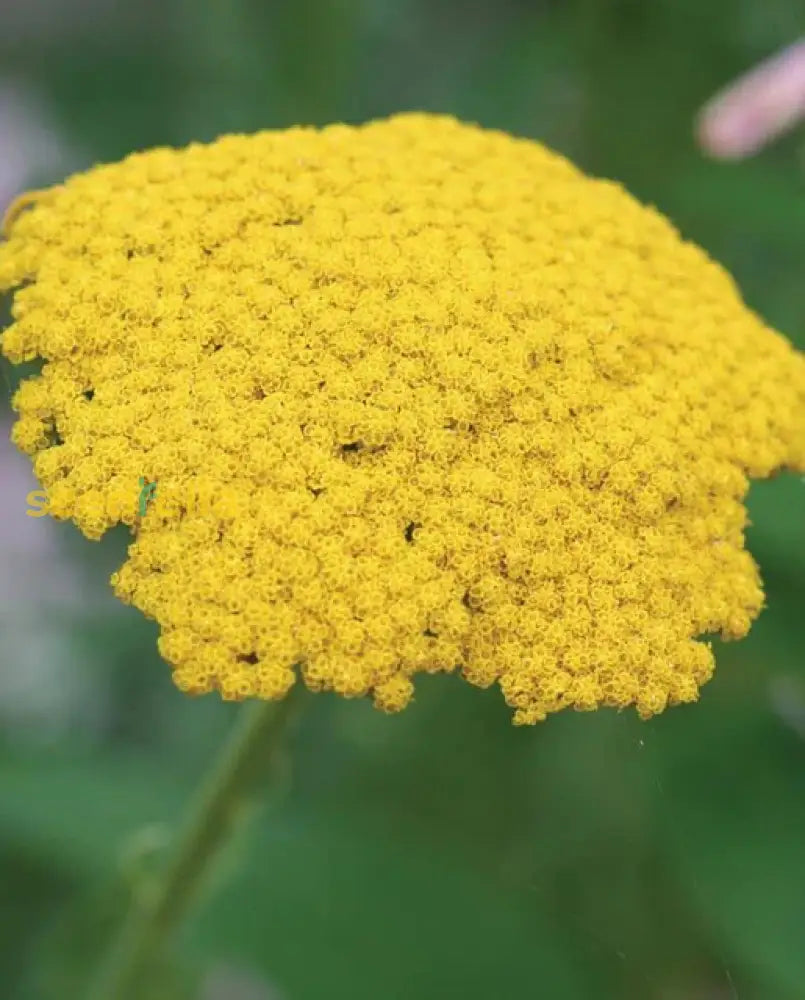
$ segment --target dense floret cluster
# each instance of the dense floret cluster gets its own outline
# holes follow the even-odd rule
[[[17,288],[2,350],[12,362],[46,358],[42,373],[23,382],[15,397],[17,445],[30,454],[55,516],[72,519],[91,539],[123,520],[137,535],[113,582],[117,595],[160,623],[159,647],[183,692],[219,692],[226,699],[281,698],[300,675],[310,689],[371,696],[384,711],[405,707],[417,672],[458,671],[473,685],[499,685],[517,723],[533,723],[560,709],[634,705],[643,718],[695,698],[714,668],[706,633],[743,637],[764,603],[758,572],[744,545],[746,485],[785,466],[805,472],[805,359],[745,307],[730,276],[661,217],[611,182],[591,179],[541,145],[438,116],[407,114],[357,127],[299,128],[225,137],[208,145],[155,149],[75,176],[11,209],[0,254],[0,289]],[[137,513],[140,477],[159,485],[144,517]]]

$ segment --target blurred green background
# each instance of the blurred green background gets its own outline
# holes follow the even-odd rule
[[[202,974],[204,999],[490,1000],[527,997],[569,1000],[800,1000],[805,996],[805,482],[789,475],[752,487],[748,542],[765,579],[768,606],[746,641],[717,646],[719,669],[699,701],[642,724],[632,713],[561,714],[534,728],[515,729],[498,691],[479,692],[453,677],[420,679],[415,704],[399,717],[386,718],[364,703],[314,696],[292,737],[285,779],[249,833],[235,844],[180,942],[186,962]],[[314,0],[304,3],[166,1],[123,5],[99,0],[43,0],[0,8],[0,173],[6,201],[21,188],[52,184],[69,172],[149,146],[212,139],[221,133],[371,118],[410,108],[440,111],[545,141],[594,174],[617,178],[733,271],[751,306],[805,349],[805,172],[801,134],[742,164],[709,163],[695,147],[692,122],[699,106],[721,85],[805,31],[805,7],[790,0],[478,0]],[[194,702],[178,694],[155,650],[156,627],[113,599],[106,578],[125,556],[125,530],[92,545],[68,525],[19,517],[34,481],[7,441],[9,406],[2,391],[0,566],[0,995],[11,1000],[72,1000],[83,962],[97,953],[120,908],[121,884],[159,860],[159,845],[223,739],[237,709],[209,698]]]

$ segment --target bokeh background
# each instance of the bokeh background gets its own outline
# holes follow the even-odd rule
[[[294,733],[282,779],[250,831],[235,843],[180,941],[183,960],[200,975],[204,1000],[422,1000],[542,997],[563,1000],[803,1000],[805,992],[805,481],[787,474],[751,489],[748,542],[766,581],[768,607],[742,644],[718,644],[719,669],[699,701],[642,724],[631,712],[564,713],[535,728],[515,729],[497,691],[480,692],[451,677],[420,679],[415,704],[399,717],[383,717],[367,704],[316,695]],[[408,108],[440,111],[545,141],[594,174],[618,179],[731,269],[751,306],[805,349],[805,163],[801,133],[742,164],[708,162],[694,145],[696,108],[732,77],[805,32],[805,7],[790,0],[312,0],[302,3],[182,0],[8,0],[0,5],[0,210],[20,191],[144,147],[212,139],[221,133],[372,118]],[[36,487],[26,461],[9,445],[8,387],[2,388],[0,410],[0,994],[10,1000],[78,999],[81,971],[111,931],[127,886],[157,865],[172,825],[233,721],[234,706],[180,696],[156,652],[156,627],[113,599],[107,580],[125,556],[125,529],[90,544],[70,525],[25,516],[25,494]],[[177,984],[166,988],[166,1000],[185,995]],[[3,362],[9,385],[20,376]]]

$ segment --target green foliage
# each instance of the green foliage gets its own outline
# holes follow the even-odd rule
[[[66,997],[81,997],[86,987],[88,976],[113,940],[113,935],[127,911],[131,897],[130,887],[123,882],[115,882],[85,898],[80,897],[64,908],[48,933],[41,940],[23,983],[20,1000],[62,1000]],[[198,995],[203,965],[181,964],[174,954],[159,953],[145,971],[139,982],[142,1000],[191,1000]]]

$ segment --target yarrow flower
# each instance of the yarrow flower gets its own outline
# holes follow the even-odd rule
[[[695,698],[714,670],[708,634],[742,638],[764,603],[759,574],[744,545],[747,481],[787,467],[805,473],[805,358],[745,306],[730,276],[653,209],[640,205],[615,182],[592,179],[540,144],[433,115],[406,114],[356,127],[340,125],[226,136],[210,144],[144,152],[76,176],[11,207],[0,252],[0,289],[16,289],[2,350],[13,363],[45,358],[41,375],[24,380],[15,396],[14,442],[30,455],[55,517],[70,519],[91,539],[123,520],[136,537],[112,582],[117,595],[160,623],[159,647],[181,691],[279,700],[300,676],[309,689],[363,696],[390,713],[409,703],[417,673],[458,671],[474,686],[498,684],[517,724],[534,723],[559,709],[635,706],[642,718]],[[135,504],[141,478],[160,487],[142,518]]]

